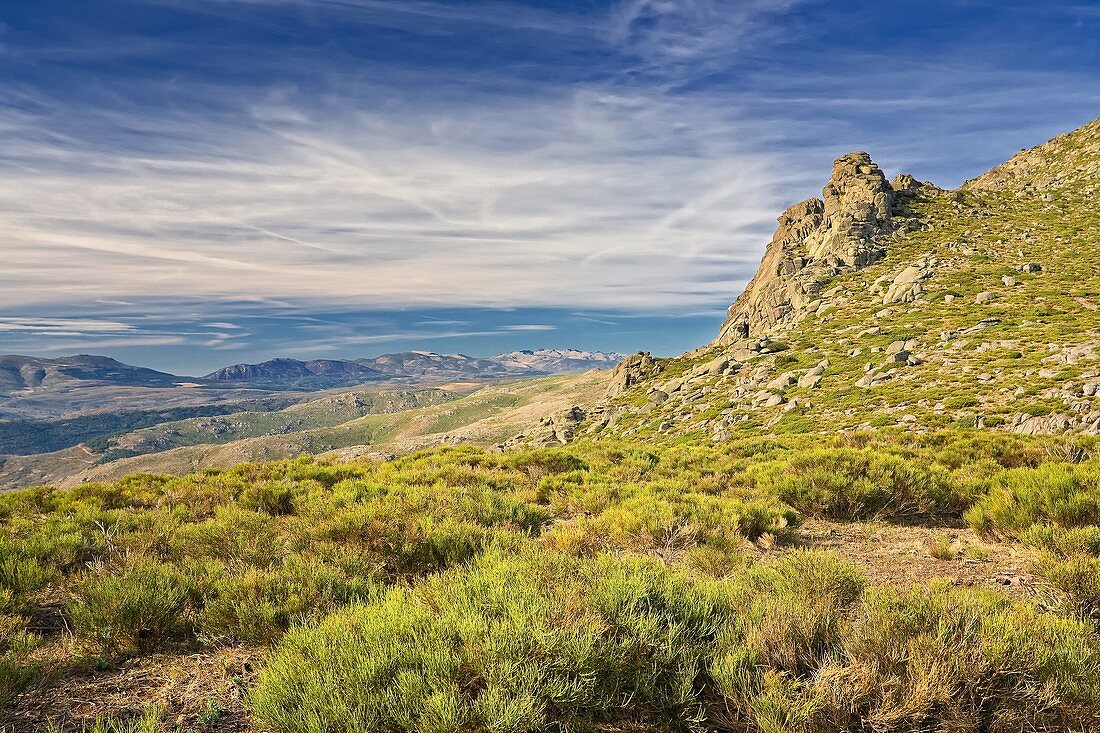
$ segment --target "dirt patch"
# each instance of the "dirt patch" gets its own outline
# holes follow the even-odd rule
[[[9,711],[0,712],[0,730],[27,733],[45,729],[47,723],[55,723],[64,731],[81,731],[98,717],[139,718],[146,705],[161,709],[161,727],[163,731],[189,730],[213,733],[243,733],[250,730],[244,706],[244,695],[260,664],[263,650],[232,647],[201,654],[161,654],[129,660],[119,668],[102,671],[87,669],[76,671],[61,670],[54,680],[24,692],[16,698]]]
[[[1051,595],[1044,583],[1030,572],[1032,553],[1026,548],[1015,545],[984,541],[970,528],[896,525],[882,522],[840,522],[824,520],[809,520],[800,530],[801,546],[813,549],[834,551],[860,567],[872,584],[905,586],[923,583],[936,579],[946,579],[956,586],[996,588],[1014,597],[1046,601]],[[945,557],[934,557],[933,548],[941,548]]]

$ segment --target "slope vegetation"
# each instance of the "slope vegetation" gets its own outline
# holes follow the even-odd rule
[[[1030,433],[1094,433],[1100,430],[1100,215],[1097,208],[1100,120],[1029,152],[956,191],[945,191],[900,175],[890,186],[864,153],[841,158],[825,191],[826,202],[802,202],[786,212],[755,280],[730,310],[730,318],[716,342],[675,360],[636,359],[628,388],[608,402],[589,429],[614,435],[694,436],[717,440],[764,430],[775,433],[836,430],[901,425],[917,431],[964,426]]]

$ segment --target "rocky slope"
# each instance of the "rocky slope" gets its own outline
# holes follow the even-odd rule
[[[890,183],[865,152],[838,157],[821,198],[799,202],[784,212],[757,274],[733,304],[715,342],[673,360],[634,356],[617,369],[605,403],[588,408],[578,434],[698,436],[719,440],[762,429],[774,433],[898,426],[920,431],[955,425],[1029,433],[1100,432],[1100,213],[1095,204],[1100,185],[1100,120],[1026,152],[952,192],[901,174]]]

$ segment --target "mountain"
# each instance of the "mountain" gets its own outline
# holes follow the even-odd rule
[[[515,351],[494,356],[491,360],[517,370],[527,369],[547,373],[562,373],[581,372],[596,368],[601,369],[613,367],[625,357],[620,354],[597,351],[591,352],[572,349],[540,349]]]
[[[951,191],[901,173],[890,182],[866,152],[838,157],[821,196],[794,204],[782,214],[757,274],[733,303],[715,341],[675,359],[654,359],[642,352],[617,367],[606,401],[587,410],[577,434],[657,437],[695,436],[721,442],[743,434],[852,430],[896,426],[920,433],[958,425],[1028,434],[1100,433],[1100,207],[1100,124],[1100,119],[1030,150]]]
[[[411,351],[384,355],[369,359],[300,361],[283,357],[258,364],[240,364],[220,369],[202,378],[203,382],[280,389],[324,389],[352,386],[380,380],[417,381],[442,381],[475,380],[578,372],[596,368],[611,368],[621,359],[620,355],[576,350],[539,349],[512,352],[485,359],[458,354],[446,355],[423,351]]]
[[[492,360],[472,357],[460,354],[446,355],[423,351],[410,351],[392,354],[387,354],[371,359],[360,359],[358,363],[367,364],[393,379],[450,380],[494,378],[517,375],[513,371]]]
[[[388,378],[385,374],[360,362],[339,360],[320,360],[302,361],[286,358],[277,358],[257,364],[238,364],[222,368],[202,377],[203,382],[217,384],[230,384],[281,389],[318,390],[364,383]]]
[[[256,394],[231,389],[201,390],[193,379],[125,364],[103,356],[76,355],[51,359],[14,355],[0,356],[0,421],[34,421],[78,418],[109,413],[124,417],[118,424],[136,425],[164,411],[256,399]],[[95,427],[85,419],[82,426],[72,434],[86,434]],[[0,444],[0,453],[8,452]],[[282,406],[290,403],[284,399]]]
[[[131,366],[103,356],[79,355],[49,359],[14,355],[0,356],[0,394],[7,395],[26,390],[45,389],[97,385],[160,387],[172,387],[183,381],[180,377],[146,368]]]

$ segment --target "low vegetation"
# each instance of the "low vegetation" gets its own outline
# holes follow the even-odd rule
[[[471,448],[439,449],[387,462],[327,463],[308,458],[179,476],[142,475],[65,490],[29,489],[0,496],[0,711],[55,683],[57,670],[95,676],[153,654],[208,654],[229,645],[271,650],[245,697],[250,725],[277,731],[509,731],[619,729],[790,731],[1088,730],[1100,716],[1100,529],[1096,507],[1100,444],[1080,439],[1011,437],[971,431],[912,436],[885,432],[735,441],[717,446],[596,443],[498,454]],[[965,519],[991,542],[1015,542],[1050,588],[1047,607],[999,593],[935,583],[909,587],[882,586],[841,556],[799,548],[802,523],[815,519],[957,526]],[[90,730],[173,729],[149,717],[77,722]],[[934,534],[922,552],[943,562],[979,562],[950,544],[946,534]]]

